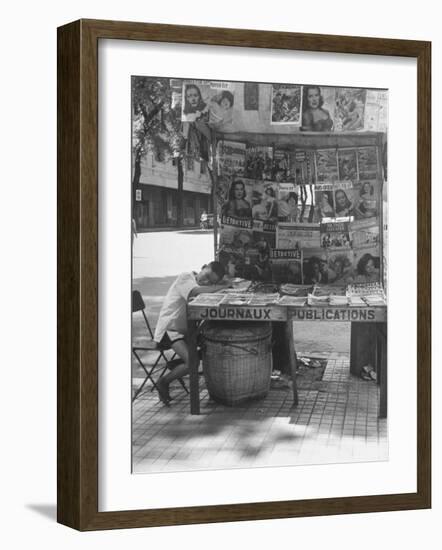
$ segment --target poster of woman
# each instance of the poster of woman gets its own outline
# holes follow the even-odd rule
[[[334,187],[332,183],[316,184],[315,187],[315,207],[316,219],[320,221],[327,218],[331,218],[335,217]]]
[[[184,122],[191,122],[202,121],[206,122],[209,126],[221,131],[233,131],[233,109],[235,101],[235,97],[234,83],[230,82],[195,80],[184,80],[182,87],[182,113],[181,120]]]
[[[252,209],[252,215],[253,219],[267,221],[276,222],[278,218],[277,184],[273,183],[265,183],[259,182],[254,185],[252,197],[253,204]]]
[[[296,187],[292,184],[280,184],[278,192],[279,199],[278,200],[278,221],[295,222],[299,222],[300,213],[300,209],[298,205],[299,197],[299,193],[295,191]],[[282,188],[282,186],[291,186],[286,189]]]
[[[354,283],[371,283],[380,281],[380,264],[379,249],[376,247],[363,247],[355,251],[355,267],[356,265]]]
[[[223,218],[229,217],[250,219],[252,216],[252,208],[246,185],[243,179],[233,179],[229,191],[227,199],[222,208],[222,214]],[[249,185],[249,192],[251,190]]]
[[[334,92],[334,88],[322,88],[316,85],[303,86],[303,102],[302,125],[301,130],[305,131],[324,132],[333,130],[333,119],[332,119],[334,107],[333,100]],[[327,99],[331,100],[329,105],[325,103],[325,99],[324,90],[327,95]]]
[[[336,217],[348,217],[354,214],[353,192],[353,187],[345,187],[341,183],[335,191],[335,209]]]

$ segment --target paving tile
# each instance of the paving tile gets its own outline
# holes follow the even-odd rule
[[[211,469],[261,467],[265,466],[346,462],[365,460],[384,460],[388,457],[387,420],[377,418],[379,390],[377,385],[365,382],[349,374],[349,357],[346,353],[325,351],[313,343],[301,350],[303,355],[327,358],[327,363],[322,380],[313,387],[299,389],[299,405],[294,409],[291,390],[272,389],[264,400],[239,407],[225,407],[211,401],[201,379],[201,416],[189,415],[189,397],[178,384],[172,388],[174,398],[169,408],[163,407],[149,387],[135,402],[133,409],[133,472],[166,472]]]

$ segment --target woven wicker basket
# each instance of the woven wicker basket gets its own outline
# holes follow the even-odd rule
[[[205,324],[202,331],[203,339],[203,369],[206,385],[211,398],[218,402],[230,406],[236,405],[251,399],[256,399],[265,397],[269,391],[272,367],[272,358],[271,343],[272,327],[270,323],[215,322]]]

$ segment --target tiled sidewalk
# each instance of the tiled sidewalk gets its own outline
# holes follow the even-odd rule
[[[169,408],[159,403],[157,395],[148,388],[138,397],[133,406],[133,473],[183,471],[225,468],[237,468],[382,460],[388,459],[387,420],[378,418],[379,387],[373,381],[365,381],[349,374],[349,358],[347,354],[322,348],[316,351],[307,342],[303,349],[298,351],[310,356],[327,358],[327,364],[321,381],[303,383],[301,370],[298,379],[299,389],[299,406],[292,408],[292,390],[286,385],[274,385],[265,399],[239,407],[228,407],[214,403],[209,397],[204,386],[204,379],[200,376],[201,396],[201,415],[190,415],[189,397],[177,383],[171,386],[172,402]],[[134,387],[141,381],[135,378]]]

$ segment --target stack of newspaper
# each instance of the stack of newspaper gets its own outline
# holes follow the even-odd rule
[[[334,295],[330,296],[329,304],[332,306],[336,306],[340,307],[349,305],[348,304],[348,298],[347,296],[337,295]]]
[[[224,296],[222,302],[223,307],[225,305],[238,305],[236,306],[244,305],[248,305],[251,300],[253,295],[244,293],[245,294],[237,293],[229,293]]]
[[[382,306],[386,305],[386,297],[382,295],[378,294],[374,295],[372,295],[364,296],[363,298],[367,304],[367,305],[372,307],[375,306]]]
[[[346,286],[332,285],[315,285],[313,292],[309,294],[308,301],[309,305],[323,306],[324,305],[336,305],[338,306],[347,305],[346,290]]]
[[[215,307],[221,304],[225,297],[225,295],[220,293],[204,293],[196,296],[191,302],[192,305],[197,305],[211,307]]]
[[[347,290],[348,295],[368,296],[369,295],[380,295],[384,296],[384,291],[382,285],[378,282],[374,282],[370,283],[359,283],[349,284]]]
[[[280,292],[285,295],[301,297],[307,297],[308,294],[312,292],[313,288],[311,285],[300,285],[287,283],[280,286]]]
[[[363,298],[359,296],[349,296],[348,299],[348,305],[351,307],[364,307],[367,305]]]
[[[307,300],[307,297],[303,296],[295,296],[285,295],[280,297],[279,302],[280,305],[301,307],[305,305]]]
[[[347,294],[352,300],[358,298],[364,301],[364,305],[372,306],[382,306],[386,305],[386,297],[383,289],[380,283],[376,282],[372,283],[364,283],[348,285]]]
[[[328,293],[327,295],[316,296],[313,294],[308,294],[308,305],[313,306],[328,306],[329,304],[329,297]]]
[[[251,295],[251,299],[248,305],[259,306],[263,306],[275,304],[279,304],[279,297],[280,299],[279,293],[257,293]]]
[[[313,292],[313,296],[345,296],[347,288],[346,286],[338,285],[315,285]]]

